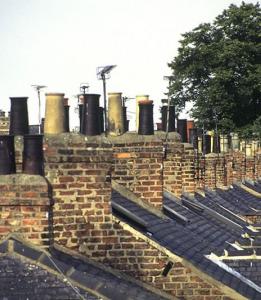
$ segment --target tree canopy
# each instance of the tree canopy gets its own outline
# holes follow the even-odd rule
[[[169,65],[172,71],[172,81],[169,92],[178,112],[182,110],[187,102],[193,102],[191,116],[197,120],[199,124],[209,129],[214,128],[216,119],[219,128],[226,131],[242,128],[254,123],[261,113],[261,12],[259,3],[255,4],[247,4],[243,2],[239,7],[233,4],[220,15],[216,17],[213,23],[207,23],[201,24],[193,30],[182,35],[177,55]]]

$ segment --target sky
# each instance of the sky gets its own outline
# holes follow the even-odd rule
[[[240,5],[241,1],[233,0],[0,0],[0,110],[10,111],[10,97],[28,96],[29,124],[38,124],[38,100],[36,91],[31,86],[36,84],[48,86],[41,93],[41,113],[44,118],[45,100],[45,92],[62,92],[69,98],[71,119],[71,128],[78,125],[78,119],[75,109],[77,105],[76,95],[80,93],[80,85],[87,82],[90,87],[88,92],[101,94],[100,104],[103,105],[103,94],[102,81],[98,80],[96,74],[97,67],[107,65],[118,65],[111,72],[111,78],[106,81],[107,92],[122,92],[124,96],[132,98],[141,94],[149,95],[154,102],[154,122],[158,122],[161,99],[165,98],[168,82],[162,78],[171,74],[167,64],[176,56],[182,34],[191,30],[201,23],[210,22],[232,3]],[[130,99],[127,103],[131,127],[135,124],[135,99]],[[189,117],[185,110],[181,117]],[[248,3],[255,3],[258,1],[244,1]]]

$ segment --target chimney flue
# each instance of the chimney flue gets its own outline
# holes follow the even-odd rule
[[[3,175],[12,174],[16,173],[15,156],[14,141],[14,136],[10,135],[0,135],[0,175]]]
[[[98,94],[84,94],[84,101],[82,117],[82,132],[84,135],[95,136],[93,135],[98,135],[101,133],[100,126],[99,105],[99,101],[100,95]]]
[[[141,101],[149,101],[149,95],[137,95],[136,98],[136,129],[137,133],[139,129],[139,103]]]
[[[123,111],[123,116],[124,128],[124,132],[127,132],[128,131],[128,127],[127,112],[127,108],[125,105],[122,107]]]
[[[187,137],[187,119],[178,119],[177,122],[177,131],[181,136],[181,142],[186,143],[188,142]]]
[[[99,115],[100,125],[100,129],[101,133],[104,133],[104,109],[103,107],[99,107]]]
[[[69,109],[70,107],[68,103],[69,99],[68,98],[64,98],[64,119],[65,125],[64,123],[65,128],[65,132],[70,132],[69,113]]]
[[[28,112],[27,105],[27,101],[28,97],[10,97],[11,102],[10,119],[10,126],[9,131],[10,135],[21,135],[28,134],[29,132]]]
[[[169,117],[168,128],[168,132],[174,132],[175,130],[175,107],[171,105],[169,107]],[[162,106],[162,130],[165,131],[167,130],[167,117],[168,107],[169,106],[166,105]]]
[[[24,143],[23,158],[22,169],[23,173],[35,175],[39,175],[43,176],[44,174],[43,152],[43,135],[25,135],[24,138]]]
[[[82,126],[83,112],[84,99],[84,95],[78,95],[78,100],[79,116],[79,132],[83,134]]]
[[[124,127],[123,111],[122,106],[122,93],[108,93],[109,98],[108,101],[108,127],[109,135],[113,135],[115,136],[123,134],[125,132]]]
[[[44,133],[47,134],[57,134],[65,132],[65,123],[64,118],[65,120],[64,107],[64,94],[62,93],[46,93],[46,105],[45,114]]]
[[[154,133],[153,111],[153,101],[149,100],[145,100],[143,101],[139,101],[139,125],[138,134],[141,135],[153,135]]]
[[[211,135],[207,134],[206,134],[204,135],[203,136],[202,142],[203,146],[203,154],[207,154],[211,153]]]

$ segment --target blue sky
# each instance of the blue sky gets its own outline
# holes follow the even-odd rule
[[[155,105],[155,122],[157,121],[160,102],[166,92],[167,82],[163,80],[163,75],[169,75],[170,71],[167,65],[177,53],[178,42],[181,38],[181,34],[192,29],[202,22],[210,22],[219,14],[232,3],[240,5],[241,1],[214,0],[84,0],[0,0],[0,109],[9,111],[11,96],[29,96],[29,119],[31,124],[37,123],[37,115],[38,107],[36,93],[30,85],[35,84],[42,84],[48,86],[45,92],[63,92],[70,98],[72,126],[77,125],[77,117],[73,113],[77,101],[74,95],[78,94],[80,84],[87,81],[90,86],[89,92],[102,94],[102,82],[96,79],[96,67],[110,64],[118,65],[111,73],[111,77],[107,82],[107,92],[122,92],[124,96],[133,97],[139,94],[149,94]],[[134,99],[127,103],[130,111],[135,111]],[[44,115],[44,93],[42,93],[42,115]],[[134,125],[134,115],[131,114],[131,121]],[[256,3],[256,1],[244,1],[247,2]]]

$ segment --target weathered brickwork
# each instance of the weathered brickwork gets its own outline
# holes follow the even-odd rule
[[[197,188],[214,188],[224,186],[230,186],[233,182],[238,181],[243,181],[244,179],[248,179],[257,180],[261,175],[260,171],[261,171],[260,163],[261,163],[260,157],[260,153],[258,153],[253,157],[245,157],[244,153],[237,151],[224,154],[223,153],[219,154],[207,154],[204,158],[201,154],[195,155],[195,159],[194,163],[195,167],[195,183]]]
[[[11,181],[8,185],[0,178],[1,201],[0,206],[1,219],[0,236],[4,236],[10,232],[21,232],[26,238],[40,244],[47,244],[53,238],[55,242],[76,250],[91,258],[111,266],[182,299],[207,300],[239,299],[231,294],[223,294],[222,284],[215,284],[203,273],[193,268],[180,258],[169,256],[165,250],[112,216],[111,209],[111,182],[112,178],[132,191],[139,197],[160,209],[162,202],[162,189],[165,188],[179,196],[183,192],[192,192],[200,185],[215,187],[243,177],[252,168],[251,164],[244,170],[249,170],[242,174],[242,170],[244,156],[236,152],[233,157],[211,155],[197,159],[193,150],[189,145],[180,144],[172,141],[169,145],[164,147],[164,142],[159,140],[138,142],[128,141],[116,144],[103,137],[90,138],[81,135],[64,134],[57,136],[45,136],[44,151],[46,181],[42,184],[33,184],[29,181],[17,183]],[[161,274],[169,261],[173,261],[173,267],[167,276]],[[21,155],[22,147],[18,148],[17,162],[21,163]],[[257,176],[261,176],[258,163],[255,167]],[[32,178],[27,175],[11,175],[27,178]],[[54,200],[54,205],[51,211],[50,200]],[[249,159],[245,161],[252,164],[253,160]],[[22,139],[18,138],[17,143],[21,143]]]
[[[116,144],[113,145],[114,157],[114,162],[113,179],[127,188],[139,197],[153,205],[160,208],[162,204],[163,188],[163,149],[161,140],[154,142],[128,142]]]
[[[193,147],[189,144],[185,144],[183,155],[182,166],[182,184],[183,192],[187,192],[191,193],[195,192],[195,176],[194,157],[194,151]]]
[[[174,296],[181,297],[182,299],[205,300],[205,299],[214,300],[219,299],[228,300],[228,296],[223,293],[221,288],[210,283],[205,279],[205,275],[195,272],[184,264],[180,258],[172,259],[168,257],[164,251],[158,249],[143,239],[135,235],[135,231],[126,229],[116,220],[111,225],[111,230],[115,234],[104,243],[98,244],[97,251],[94,252],[91,246],[86,243],[80,246],[80,252],[96,260],[128,274],[159,289],[163,290]],[[168,263],[172,261],[173,265],[169,273],[164,277],[163,271]]]
[[[52,192],[55,203],[53,211],[54,233],[54,237],[57,242],[71,248],[76,248],[85,241],[95,250],[98,246],[99,242],[105,241],[113,234],[107,226],[111,224],[111,207],[110,203],[111,195],[111,177],[112,155],[112,149],[110,143],[85,141],[85,136],[77,136],[61,135],[59,139],[55,137],[50,137],[45,140],[45,152],[44,150],[46,176],[52,187]]]
[[[195,182],[194,151],[191,145],[178,143],[169,142],[165,147],[165,157],[163,161],[163,185],[165,189],[171,192],[177,196],[181,196],[182,192],[187,192],[191,193],[195,192]]]
[[[164,189],[165,189],[172,192],[173,193],[177,196],[181,195],[183,190],[182,189],[182,165],[184,149],[184,144],[178,143],[169,143],[165,145],[165,157],[163,161],[163,183]]]
[[[24,238],[29,240],[35,244],[43,246],[47,246],[50,244],[52,228],[52,199],[50,198],[48,185],[46,181],[39,176],[19,175],[0,175],[0,239],[10,233],[14,233],[21,234]]]

